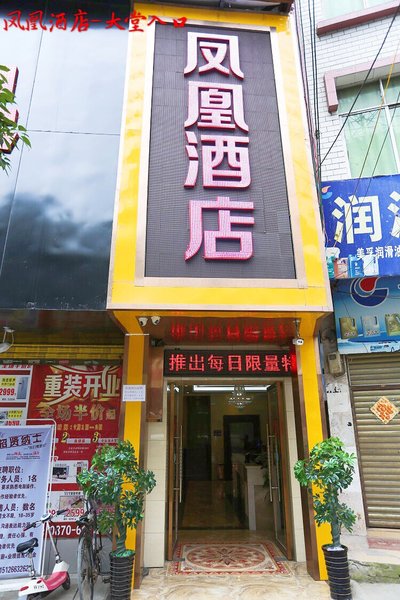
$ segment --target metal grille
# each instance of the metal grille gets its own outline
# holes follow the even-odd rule
[[[364,495],[368,526],[375,527],[400,528],[400,412],[389,424],[384,424],[369,410],[381,396],[385,396],[400,409],[400,355],[384,354],[376,355],[353,356],[348,357],[349,373],[352,390],[355,418],[357,432],[360,464],[363,478]]]

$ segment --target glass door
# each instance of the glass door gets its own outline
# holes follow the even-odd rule
[[[291,523],[288,473],[287,442],[284,405],[280,382],[270,387],[268,393],[267,446],[269,481],[269,492],[273,507],[275,540],[289,560],[293,557],[292,544],[292,527]]]
[[[180,396],[180,389],[175,383],[169,382],[167,390],[168,414],[168,511],[167,534],[167,560],[173,560],[174,549],[178,538],[178,529],[182,496],[183,468],[183,438],[182,415],[182,404]]]

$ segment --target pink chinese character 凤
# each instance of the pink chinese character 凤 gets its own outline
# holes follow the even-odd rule
[[[194,71],[198,65],[197,52],[198,46],[206,63],[199,67],[199,74],[214,70],[228,77],[231,71],[238,78],[243,79],[244,75],[240,68],[239,57],[239,44],[237,36],[207,34],[192,32],[188,32],[187,59],[187,64],[184,70],[184,74],[188,75]],[[226,58],[228,52],[229,59],[228,61],[229,69],[222,64]]]
[[[4,30],[6,31],[13,27],[14,27],[21,30],[26,30],[25,26],[21,24],[21,11],[19,10],[14,10],[16,11],[9,12],[6,16],[10,18],[8,19],[4,19]]]
[[[253,254],[252,232],[232,230],[230,225],[254,225],[254,218],[249,216],[233,216],[230,211],[246,211],[253,210],[254,206],[252,202],[243,202],[231,201],[229,197],[218,196],[216,201],[189,201],[190,240],[189,245],[185,253],[185,260],[191,259],[199,250],[202,244],[204,233],[204,258],[207,260],[247,260],[251,258]],[[203,233],[203,219],[202,214],[203,210],[211,210],[218,211],[218,218],[219,228],[217,231],[213,230],[205,230]],[[217,251],[217,241],[222,240],[235,240],[240,242],[240,251],[227,250],[223,251]]]
[[[197,123],[198,128],[221,129],[229,129],[233,130],[236,126],[248,133],[249,128],[244,119],[243,90],[241,85],[233,84],[218,84],[210,82],[201,82],[189,81],[188,110],[188,117],[184,125],[186,129]]]
[[[249,158],[248,148],[249,138],[243,137],[235,136],[201,135],[202,147],[203,181],[203,188],[245,188],[249,186],[251,182]],[[187,142],[186,149],[189,159],[189,167],[184,187],[190,188],[194,187],[197,181],[199,161],[196,147],[197,143],[196,135],[192,132],[186,132]],[[217,169],[225,160],[229,169]]]

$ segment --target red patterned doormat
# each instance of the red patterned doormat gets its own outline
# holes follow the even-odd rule
[[[167,575],[276,575],[291,575],[289,568],[280,558],[280,554],[273,544],[269,542],[263,543],[212,543],[181,544],[177,544],[175,555],[176,559],[169,564],[167,570]]]

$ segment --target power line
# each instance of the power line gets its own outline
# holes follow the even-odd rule
[[[344,120],[340,129],[335,138],[319,165],[319,171],[322,165],[329,154],[338,140],[345,126],[348,119],[351,115],[353,109],[359,97],[361,92],[364,87],[375,64],[382,50],[385,43],[396,18],[400,11],[400,2],[393,16],[387,31],[376,55],[364,79],[352,104]]]

